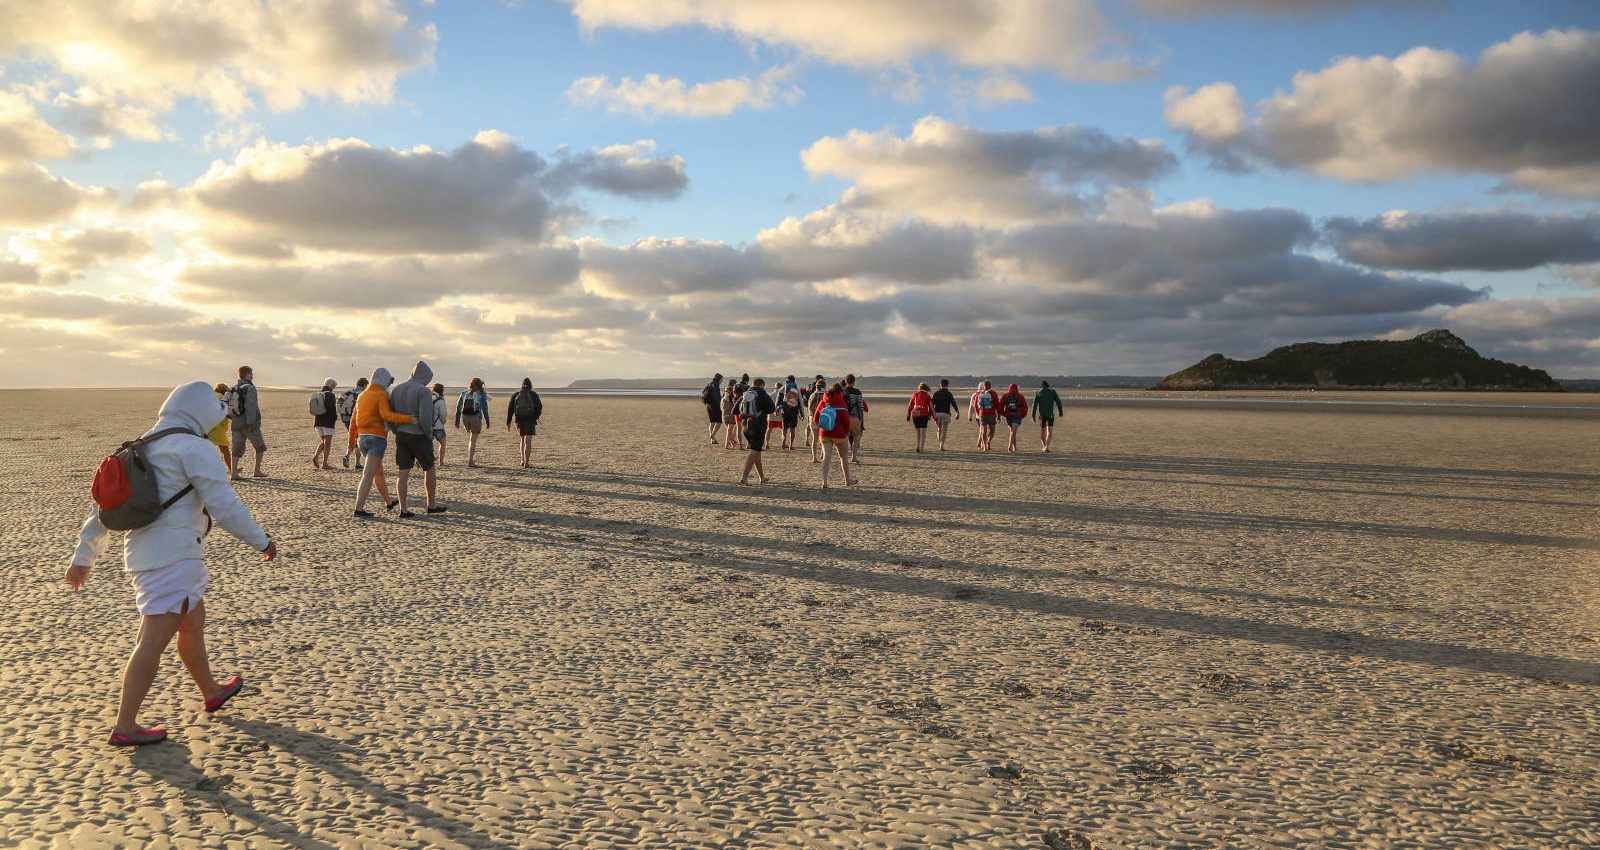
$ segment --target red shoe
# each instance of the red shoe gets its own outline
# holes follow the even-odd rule
[[[224,687],[223,691],[217,695],[206,699],[204,703],[206,712],[214,712],[222,708],[228,700],[239,693],[243,685],[242,676],[235,675]]]
[[[167,739],[167,731],[162,728],[139,729],[133,736],[113,731],[108,738],[108,743],[118,747],[140,746],[162,742]]]

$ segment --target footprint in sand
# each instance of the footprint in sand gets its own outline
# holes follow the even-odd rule
[[[934,721],[920,720],[912,725],[912,729],[918,733],[940,738],[955,739],[959,738],[959,734],[955,728],[947,724]]]
[[[863,647],[871,649],[883,649],[893,647],[895,643],[893,639],[887,636],[879,635],[867,635],[858,639],[858,643]]]
[[[1079,623],[1080,627],[1087,631],[1098,633],[1106,633],[1114,630],[1113,626],[1105,621],[1095,620],[1086,620]]]
[[[1051,850],[1096,850],[1096,845],[1090,838],[1082,833],[1072,830],[1057,828],[1046,832],[1043,839],[1045,846]]]
[[[1036,689],[1024,682],[1014,679],[1007,679],[996,682],[993,686],[994,690],[1007,696],[1029,699],[1036,698],[1040,694]]]
[[[1247,685],[1246,681],[1236,674],[1227,672],[1205,674],[1200,678],[1203,686],[1219,694],[1228,695],[1236,694],[1243,690]]]
[[[773,652],[760,648],[755,648],[747,651],[747,659],[753,664],[765,664],[773,660],[775,656]]]
[[[811,596],[801,597],[799,601],[800,604],[807,607],[818,607],[824,604],[821,600]]]
[[[948,598],[959,600],[966,600],[976,598],[982,595],[982,589],[971,586],[961,585],[952,589]]]

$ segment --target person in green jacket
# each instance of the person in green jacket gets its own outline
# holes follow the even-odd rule
[[[1058,413],[1064,414],[1064,406],[1057,392],[1045,381],[1041,381],[1041,386],[1034,396],[1031,412],[1032,417],[1040,424],[1042,451],[1049,452],[1055,419]]]

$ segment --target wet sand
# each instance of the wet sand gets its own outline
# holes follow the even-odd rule
[[[1588,848],[1600,839],[1600,415],[1527,416],[1490,408],[1441,417],[1408,410],[1080,404],[1066,414],[1052,455],[974,454],[964,421],[948,454],[914,455],[896,404],[869,417],[860,487],[820,493],[806,452],[768,452],[769,487],[735,486],[743,454],[710,446],[694,399],[550,397],[532,471],[512,469],[515,440],[501,428],[486,439],[487,470],[464,469],[464,440],[452,443],[440,490],[452,513],[409,521],[351,518],[355,472],[312,470],[313,436],[302,393],[267,393],[268,478],[239,489],[284,551],[272,565],[220,533],[210,539],[209,645],[218,674],[244,673],[251,687],[222,713],[208,716],[170,653],[141,719],[173,730],[172,742],[131,753],[104,745],[136,619],[127,579],[109,556],[79,595],[60,582],[99,457],[149,426],[161,392],[0,392],[0,593],[12,615],[0,625],[0,847],[891,847]]]

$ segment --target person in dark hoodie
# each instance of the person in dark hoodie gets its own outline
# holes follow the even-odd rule
[[[716,445],[723,422],[720,407],[721,381],[723,377],[721,373],[717,373],[703,389],[701,395],[701,401],[707,411],[709,423],[708,435],[712,444]]]
[[[426,362],[419,360],[407,381],[397,384],[390,392],[390,403],[395,412],[412,417],[413,421],[394,426],[396,449],[395,456],[399,474],[398,494],[401,518],[410,518],[416,515],[409,509],[408,484],[412,468],[418,466],[424,470],[427,514],[443,513],[447,508],[436,503],[436,484],[434,436],[436,406],[430,384],[434,374]]]
[[[748,477],[752,469],[757,472],[760,484],[768,483],[761,461],[768,430],[768,416],[776,411],[774,401],[766,391],[764,379],[758,376],[744,396],[740,404],[744,422],[746,442],[750,449],[739,484],[749,486]]]
[[[530,468],[531,449],[532,439],[536,432],[537,423],[542,416],[542,402],[538,393],[533,390],[531,378],[524,377],[520,388],[509,400],[507,408],[507,430],[515,420],[521,439],[521,468]]]

